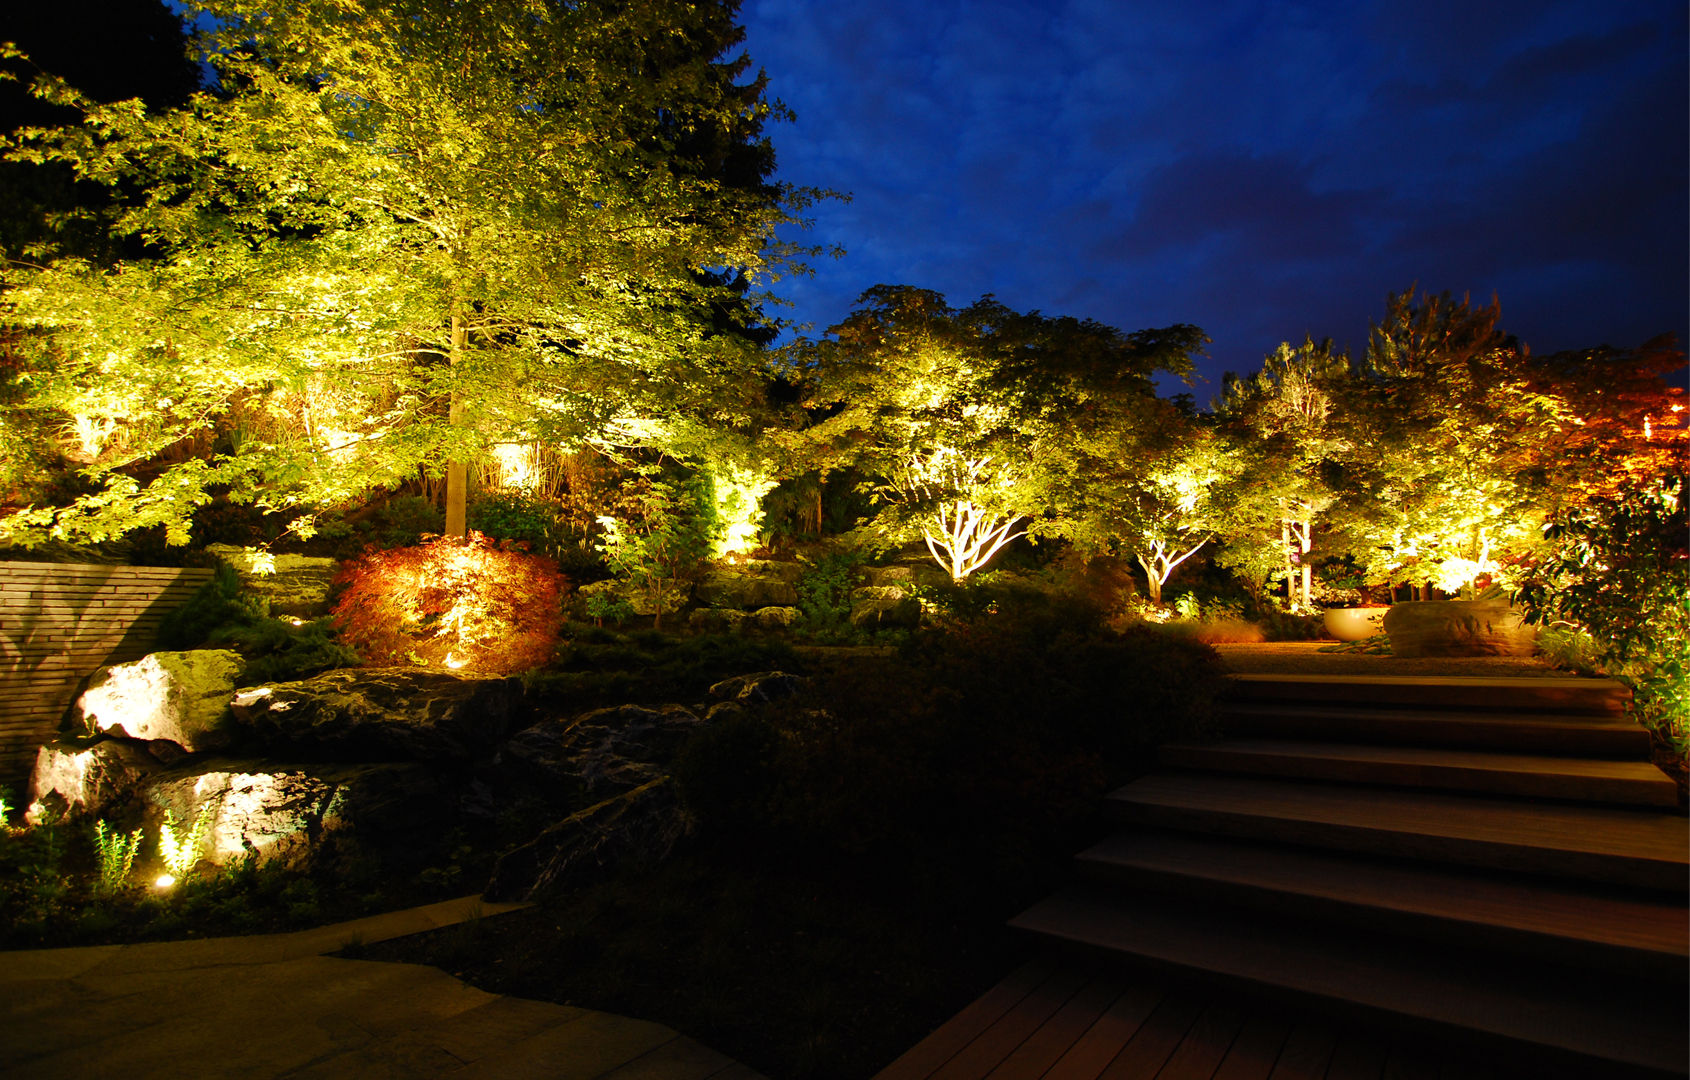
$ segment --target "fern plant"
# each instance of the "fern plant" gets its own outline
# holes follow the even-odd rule
[[[130,833],[125,834],[109,829],[104,820],[96,821],[94,832],[95,848],[98,864],[98,879],[95,892],[103,896],[113,895],[126,885],[143,836],[143,830],[139,828]]]
[[[184,876],[198,861],[199,851],[210,823],[214,804],[208,801],[200,810],[190,828],[184,833],[179,834],[173,813],[166,809],[160,829],[159,846],[161,862],[168,873],[177,878]]]

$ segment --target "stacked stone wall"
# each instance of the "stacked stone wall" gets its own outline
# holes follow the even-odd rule
[[[62,563],[0,562],[0,776],[20,797],[39,746],[51,739],[80,682],[103,666],[134,660],[154,650],[162,618],[213,576],[210,569]]]

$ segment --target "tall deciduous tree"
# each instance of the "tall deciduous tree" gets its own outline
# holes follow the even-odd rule
[[[1478,578],[1506,579],[1514,563],[1527,552],[1539,533],[1538,488],[1530,469],[1535,449],[1561,419],[1562,402],[1527,382],[1528,350],[1498,328],[1500,309],[1496,301],[1484,306],[1409,290],[1388,297],[1384,319],[1374,325],[1360,376],[1343,412],[1352,451],[1343,456],[1343,498],[1333,516],[1359,561],[1379,580],[1432,584],[1446,591],[1471,588]]]
[[[744,75],[732,0],[642,2],[522,0],[311,3],[226,0],[205,6],[216,22],[203,41],[225,91],[161,115],[132,102],[102,107],[51,81],[40,92],[84,110],[84,125],[34,134],[15,156],[68,162],[81,177],[146,193],[114,226],[146,243],[150,256],[103,269],[70,257],[6,270],[7,318],[44,332],[30,372],[37,404],[57,409],[84,439],[85,470],[100,488],[72,504],[17,513],[5,526],[23,542],[54,534],[98,538],[157,522],[182,541],[190,512],[219,487],[272,509],[297,507],[305,531],[312,511],[447,460],[449,532],[463,530],[463,465],[491,441],[638,437],[665,414],[731,412],[750,346],[744,337],[719,332],[722,317],[747,317],[740,274],[761,280],[795,254],[774,240],[809,194],[768,185],[763,123],[779,112]]]
[[[1317,520],[1337,498],[1327,481],[1326,465],[1350,447],[1338,420],[1338,403],[1346,392],[1350,373],[1348,358],[1332,351],[1330,339],[1319,343],[1308,337],[1299,347],[1284,343],[1265,358],[1262,369],[1249,379],[1228,382],[1218,407],[1225,434],[1241,456],[1238,487],[1223,535],[1229,549],[1221,561],[1236,567],[1271,566],[1287,580],[1288,600],[1305,608],[1311,606],[1312,576],[1311,556]]]

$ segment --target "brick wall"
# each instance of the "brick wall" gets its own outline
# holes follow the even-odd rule
[[[0,779],[13,785],[17,799],[26,794],[19,785],[29,774],[37,747],[51,738],[80,681],[104,665],[136,659],[153,650],[162,617],[189,598],[214,573],[210,569],[54,563],[0,562]]]

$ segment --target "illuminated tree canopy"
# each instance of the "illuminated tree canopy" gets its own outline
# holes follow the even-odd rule
[[[779,112],[730,50],[740,39],[733,2],[529,2],[265,3],[232,0],[204,7],[216,20],[202,41],[223,89],[159,114],[134,101],[102,106],[49,79],[36,92],[84,111],[83,125],[28,133],[11,152],[18,160],[64,162],[81,177],[130,194],[106,224],[149,254],[104,265],[43,249],[6,267],[1,296],[12,358],[29,390],[24,414],[57,418],[89,484],[81,498],[16,514],[1,526],[15,543],[55,536],[95,540],[162,523],[173,542],[185,541],[190,513],[217,489],[272,510],[297,509],[302,533],[315,509],[343,504],[431,465],[470,460],[491,443],[541,437],[563,442],[647,438],[667,415],[732,425],[748,412],[757,347],[720,324],[758,317],[744,286],[782,272],[797,254],[774,239],[811,194],[767,183],[773,157],[760,129]]]
[[[1121,503],[1103,490],[1114,477],[1142,475],[1174,406],[1157,398],[1152,377],[1160,371],[1184,375],[1204,337],[1186,325],[1128,334],[1094,321],[1015,312],[989,296],[958,310],[935,291],[886,284],[866,291],[853,314],[803,355],[810,407],[827,411],[803,436],[824,465],[851,464],[879,480],[883,530],[922,537],[937,562],[958,581],[982,565],[1015,535],[1064,536],[1095,545],[1119,533]]]
[[[1219,418],[1236,461],[1237,488],[1232,494],[1223,536],[1228,548],[1217,558],[1254,582],[1276,575],[1285,576],[1303,609],[1311,607],[1313,548],[1318,520],[1337,501],[1323,466],[1350,447],[1338,410],[1349,392],[1350,364],[1347,356],[1333,353],[1330,341],[1317,343],[1310,338],[1295,348],[1286,342],[1265,357],[1262,369],[1249,379],[1229,381],[1218,404]]]

